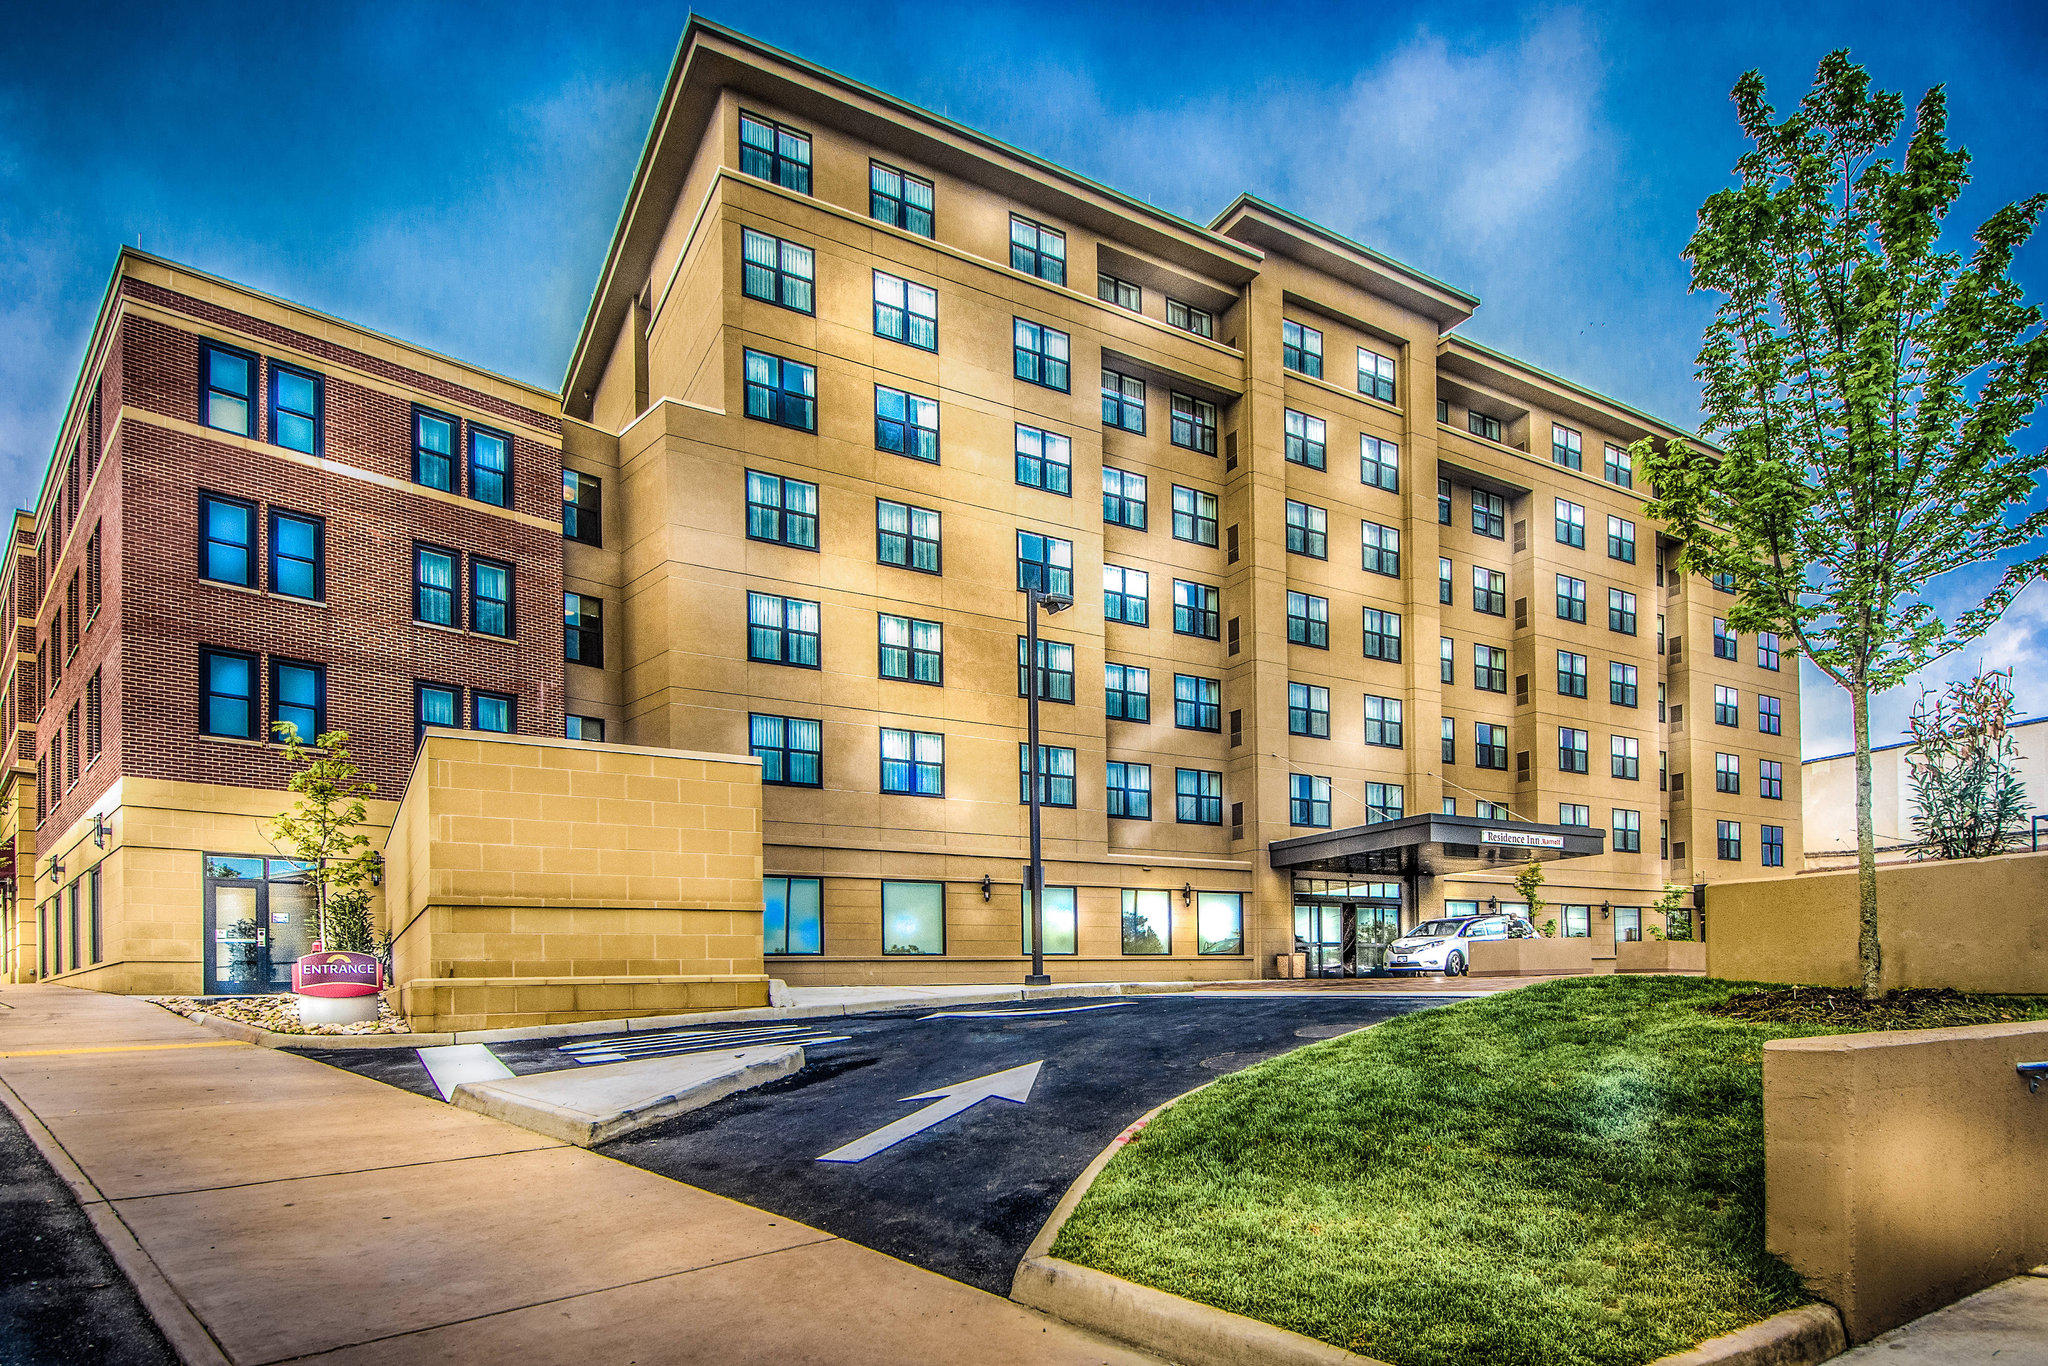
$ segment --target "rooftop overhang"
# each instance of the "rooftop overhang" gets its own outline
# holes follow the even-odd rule
[[[1245,193],[1232,203],[1211,225],[1213,229],[1265,253],[1285,256],[1436,321],[1440,334],[1468,320],[1478,305],[1478,298],[1292,212]]]
[[[1645,437],[1686,443],[1712,451],[1717,448],[1699,436],[1628,405],[1461,336],[1445,336],[1438,345],[1439,392],[1499,418],[1511,416],[1493,396],[1501,395],[1517,403],[1572,419],[1630,443]]]
[[[1485,871],[1535,861],[1596,856],[1605,852],[1605,831],[1600,829],[1438,814],[1416,816],[1272,842],[1269,848],[1269,864],[1276,870],[1305,875],[1384,877],[1429,876]]]

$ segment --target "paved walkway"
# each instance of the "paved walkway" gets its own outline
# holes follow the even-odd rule
[[[2044,1366],[2048,1366],[2048,1265],[2027,1276],[2015,1277],[1882,1335],[1835,1359],[1850,1366]]]
[[[223,1040],[151,1004],[62,987],[0,986],[0,1097],[42,1146],[187,1362],[460,1363],[875,1362],[1141,1363],[1151,1361],[1002,1300],[786,1219],[567,1145],[290,1054]]]
[[[1332,994],[1477,996],[1553,980],[1564,980],[1566,975],[1510,976],[1486,976],[1468,975],[1452,978],[1437,974],[1347,978],[1270,979],[1255,981],[1201,983],[1193,989],[1204,994],[1289,991]],[[1587,974],[1570,974],[1581,978]]]

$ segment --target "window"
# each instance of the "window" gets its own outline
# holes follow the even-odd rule
[[[1610,515],[1607,520],[1607,553],[1610,558],[1632,564],[1636,562],[1635,524],[1630,520]]]
[[[512,733],[516,728],[516,699],[509,695],[476,690],[471,695],[472,727],[479,731],[503,733]]]
[[[603,600],[596,596],[564,592],[565,661],[601,667],[603,663]],[[811,608],[809,645],[812,664],[816,662],[816,604],[791,604],[791,606],[807,606]],[[749,594],[750,617],[754,609],[754,598],[767,595]],[[750,650],[756,633],[750,633]],[[758,624],[760,617],[752,617]],[[782,599],[768,599],[777,602]]]
[[[1328,600],[1323,597],[1290,590],[1286,594],[1287,636],[1289,642],[1322,649],[1328,649]]]
[[[254,587],[256,512],[255,504],[203,493],[200,497],[200,522],[203,537],[200,549],[200,577],[218,582],[247,587]]]
[[[879,563],[931,574],[941,573],[941,525],[939,512],[877,498],[877,559]]]
[[[202,384],[200,399],[200,422],[207,427],[247,437],[254,437],[256,358],[250,354],[203,342],[200,349]]]
[[[1149,625],[1149,574],[1144,571],[1104,564],[1104,620],[1142,627]]]
[[[1611,777],[1633,781],[1639,780],[1639,741],[1633,737],[1616,735],[1611,737]]]
[[[1401,820],[1405,813],[1405,785],[1395,783],[1367,782],[1366,788],[1367,824]]]
[[[816,371],[814,366],[748,349],[744,352],[745,408],[748,418],[805,431],[816,431]]]
[[[1732,727],[1739,726],[1739,690],[1718,684],[1715,688],[1714,705],[1714,720],[1717,725]]]
[[[1367,694],[1364,699],[1365,731],[1365,744],[1399,749],[1404,745],[1403,722],[1403,704],[1401,699]]]
[[[1071,808],[1076,806],[1075,749],[1040,744],[1038,765],[1039,799],[1041,806]],[[1018,749],[1020,805],[1028,805],[1030,799],[1029,780],[1029,746],[1019,742]]]
[[[1176,822],[1188,824],[1220,825],[1222,817],[1221,772],[1178,767],[1176,771]]]
[[[563,533],[565,539],[593,546],[602,546],[601,495],[601,482],[598,478],[566,468],[563,474]]]
[[[1285,434],[1285,460],[1321,471],[1326,467],[1326,422],[1322,419],[1288,409],[1284,411]]]
[[[1766,799],[1783,800],[1782,762],[1773,760],[1759,760],[1759,796]]]
[[[1076,893],[1073,887],[1046,887],[1044,891],[1044,904],[1039,920],[1039,948],[1044,955],[1074,955],[1077,951]],[[1020,903],[1021,913],[1021,952],[1028,956],[1032,951],[1032,892],[1028,887],[1023,889]]]
[[[1565,938],[1586,938],[1590,936],[1590,906],[1583,904],[1565,904],[1560,907],[1562,916],[1561,935]]]
[[[1059,285],[1066,283],[1066,241],[1064,233],[1013,213],[1011,217],[1010,265],[1013,269]]]
[[[1717,856],[1720,860],[1740,862],[1741,858],[1741,827],[1739,822],[1722,820],[1717,822]]]
[[[1557,691],[1560,696],[1583,698],[1587,696],[1587,657],[1574,652],[1559,650],[1557,654]]]
[[[1363,657],[1391,663],[1400,663],[1402,626],[1400,614],[1393,611],[1368,607],[1363,609]]]
[[[1437,482],[1437,505],[1438,523],[1445,526],[1452,525],[1452,486],[1449,479],[1440,477]]]
[[[1174,392],[1170,396],[1171,419],[1170,424],[1170,440],[1173,445],[1212,455],[1217,451],[1217,409],[1213,403]]]
[[[1454,717],[1445,716],[1441,717],[1441,762],[1447,766],[1456,763],[1456,723]],[[1446,814],[1455,814],[1455,799],[1450,799],[1450,803],[1446,808]]]
[[[456,419],[416,407],[413,411],[413,478],[418,484],[453,493],[455,476],[454,455],[457,426]]]
[[[947,951],[943,883],[884,881],[882,885],[882,907],[883,951],[885,955],[942,955]]]
[[[1638,705],[1637,667],[1619,662],[1610,662],[1610,701],[1612,705],[1634,708]]]
[[[1165,890],[1124,890],[1122,894],[1121,929],[1122,953],[1129,955],[1165,955],[1171,952],[1171,894]]]
[[[1175,633],[1212,639],[1219,639],[1219,594],[1217,588],[1188,581],[1175,580],[1174,585],[1174,629]]]
[[[471,629],[479,633],[509,638],[515,634],[513,571],[510,565],[472,555],[470,562],[469,620]]]
[[[1283,320],[1283,367],[1311,377],[1321,378],[1323,373],[1322,332],[1297,322]]]
[[[805,314],[815,313],[815,257],[811,248],[749,229],[742,228],[742,287],[746,296]]]
[[[1324,509],[1293,500],[1285,500],[1286,548],[1288,552],[1316,559],[1327,559],[1327,514]]]
[[[1613,852],[1634,853],[1641,851],[1640,813],[1633,810],[1614,808],[1612,814]]]
[[[1038,678],[1039,696],[1042,700],[1071,704],[1075,698],[1074,669],[1074,648],[1071,643],[1051,641],[1041,638],[1038,642]],[[1018,697],[1026,696],[1026,676],[1025,661],[1028,643],[1027,638],[1020,636],[1017,640],[1018,682]]]
[[[1175,721],[1176,728],[1212,732],[1220,732],[1220,680],[1177,674],[1174,679]],[[1325,699],[1325,716],[1328,704]]]
[[[1557,824],[1581,827],[1590,826],[1590,809],[1586,804],[1560,803]]]
[[[1574,470],[1582,469],[1582,437],[1579,431],[1553,423],[1553,463]]]
[[[74,570],[67,585],[64,616],[66,655],[67,662],[75,655],[79,644],[80,627],[79,573]]]
[[[1715,786],[1718,793],[1739,794],[1741,790],[1740,755],[1725,753],[1717,753],[1715,757]]]
[[[943,797],[944,792],[944,738],[942,734],[899,729],[883,728],[881,732],[881,791],[885,794]]]
[[[1196,896],[1197,940],[1197,954],[1241,954],[1243,950],[1242,913],[1242,895],[1234,893],[1199,892]]]
[[[266,736],[280,739],[280,725],[289,724],[304,743],[313,744],[326,730],[326,672],[324,666],[273,657],[270,664],[270,706]]]
[[[424,682],[415,682],[416,740],[428,727],[457,728],[460,724],[460,689]]]
[[[1108,818],[1115,819],[1151,820],[1151,766],[1146,764],[1111,761],[1105,765]]]
[[[1759,667],[1773,671],[1780,670],[1780,648],[1778,634],[1771,632],[1760,632],[1757,638],[1757,663]]]
[[[1731,573],[1722,572],[1712,574],[1710,580],[1712,588],[1719,592],[1734,593],[1736,589],[1735,576]]]
[[[1505,648],[1474,644],[1474,687],[1478,690],[1504,694],[1506,690],[1506,671],[1507,657]]]
[[[1558,734],[1559,768],[1561,772],[1585,774],[1589,771],[1589,733],[1581,728],[1559,727]]]
[[[1444,683],[1453,683],[1455,679],[1455,646],[1452,638],[1440,637],[1440,681]]]
[[[1468,430],[1473,434],[1495,442],[1502,441],[1502,426],[1499,418],[1468,409]]]
[[[1368,572],[1396,577],[1400,575],[1400,534],[1398,529],[1368,521],[1362,521],[1362,566]]]
[[[943,685],[942,627],[939,622],[878,613],[878,673],[881,678],[937,686]]]
[[[1712,623],[1713,653],[1715,658],[1733,661],[1738,658],[1738,637],[1729,631],[1723,618],[1714,618]]]
[[[1472,529],[1475,533],[1495,539],[1505,539],[1505,500],[1502,495],[1475,489],[1472,492]]]
[[[1781,701],[1775,697],[1759,695],[1757,699],[1757,718],[1759,732],[1778,736],[1782,732]]]
[[[1213,313],[1168,297],[1166,304],[1166,319],[1170,325],[1205,338],[1213,338],[1215,334],[1215,322]]]
[[[269,388],[271,439],[275,445],[309,454],[318,454],[322,448],[323,428],[323,379],[316,374],[272,361]]]
[[[1784,867],[1784,830],[1782,826],[1760,825],[1761,842],[1760,853],[1760,865],[1767,867]]]
[[[1020,530],[1017,534],[1017,585],[1019,592],[1034,584],[1044,593],[1071,596],[1073,591],[1072,576],[1072,543],[1066,540]]]
[[[101,672],[96,668],[87,681],[85,697],[86,746],[86,762],[88,767],[97,760],[102,751],[103,732],[102,690]]]
[[[747,539],[817,550],[818,522],[818,485],[748,469],[745,476],[747,503]]]
[[[570,713],[565,716],[565,738],[589,742],[602,743],[605,736],[605,724],[603,718]]]
[[[257,664],[255,656],[246,653],[203,649],[199,654],[202,689],[201,712],[201,732],[208,735],[227,738],[254,739],[257,714]]]
[[[935,289],[877,270],[873,274],[873,322],[875,335],[928,351],[937,351],[937,305]]]
[[[1329,738],[1329,693],[1327,687],[1290,682],[1288,686],[1288,723],[1290,735],[1318,738]]]
[[[749,621],[749,660],[811,668],[819,667],[819,629],[820,615],[818,603],[751,591],[748,595]]]
[[[1480,613],[1502,617],[1506,616],[1506,581],[1504,572],[1474,566],[1472,573],[1472,589],[1473,609]]]
[[[511,507],[511,440],[509,436],[471,424],[468,434],[468,467],[470,496],[479,501],[502,507]]]
[[[85,603],[88,625],[95,619],[100,606],[102,585],[101,527],[96,523],[87,543],[87,561],[85,575]]]
[[[740,116],[741,172],[802,194],[811,193],[811,140],[808,134],[743,111]]]
[[[1014,320],[1014,373],[1018,379],[1062,392],[1069,391],[1070,338],[1067,333],[1019,318]]]
[[[1358,350],[1358,385],[1360,393],[1390,404],[1396,402],[1395,362],[1392,357],[1360,346]]]
[[[1290,774],[1290,824],[1297,827],[1328,828],[1331,823],[1330,781],[1327,777],[1302,774]]]
[[[1105,663],[1105,713],[1107,717],[1138,723],[1149,723],[1149,667]]]
[[[1561,574],[1556,576],[1556,612],[1559,619],[1581,623],[1586,621],[1586,600],[1587,586],[1585,580]]]
[[[1609,589],[1609,630],[1633,636],[1637,629],[1637,607],[1635,594],[1617,589]]]
[[[1605,463],[1604,472],[1607,482],[1622,488],[1632,488],[1632,456],[1627,449],[1610,444],[1605,445]]]
[[[936,402],[888,386],[876,385],[876,448],[932,463],[939,461],[939,408]]]
[[[1142,290],[1136,285],[1107,273],[1098,273],[1098,298],[1132,312],[1142,313]]]
[[[1583,506],[1564,499],[1555,499],[1555,538],[1558,543],[1582,549],[1585,544],[1585,510]]]
[[[763,881],[763,953],[770,955],[805,955],[822,953],[821,879],[815,878],[786,877],[765,877]]]
[[[1453,564],[1449,558],[1439,557],[1439,580],[1438,587],[1440,604],[1449,605],[1453,599]]]
[[[1147,530],[1147,482],[1145,476],[1105,467],[1103,471],[1103,502],[1105,523],[1142,531]],[[1024,457],[1020,454],[1020,468]]]
[[[934,213],[935,195],[933,181],[882,163],[870,161],[870,214],[875,220],[927,238],[934,237]]]
[[[456,573],[457,557],[454,552],[416,543],[413,600],[413,617],[419,622],[459,628],[456,601]]]
[[[1203,491],[1176,485],[1172,489],[1172,534],[1174,539],[1212,547],[1218,545],[1218,503],[1216,495]]]

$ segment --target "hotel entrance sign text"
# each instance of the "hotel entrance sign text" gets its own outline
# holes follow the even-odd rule
[[[1488,829],[1481,832],[1480,843],[1484,845],[1531,848],[1564,849],[1563,836],[1529,831]]]

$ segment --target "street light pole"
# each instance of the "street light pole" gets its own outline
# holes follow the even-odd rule
[[[1032,966],[1025,985],[1049,985],[1050,979],[1043,969],[1043,873],[1041,823],[1039,698],[1040,676],[1037,619],[1041,609],[1051,616],[1072,605],[1070,596],[1047,593],[1035,581],[1026,586],[1026,650],[1025,673],[1027,700],[1027,763],[1026,768],[1029,820],[1029,864],[1025,893],[1030,897]]]

